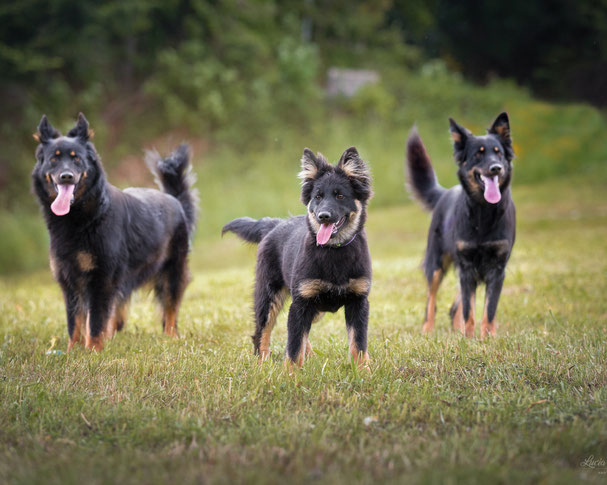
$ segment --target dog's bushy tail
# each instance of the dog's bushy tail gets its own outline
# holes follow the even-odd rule
[[[233,232],[239,236],[247,242],[258,243],[275,227],[282,221],[282,219],[266,217],[256,220],[249,217],[242,217],[231,221],[224,226],[222,230],[222,235],[228,232]]]
[[[173,196],[179,200],[185,213],[188,232],[190,235],[194,232],[197,217],[198,207],[198,193],[197,189],[193,188],[196,178],[195,174],[192,172],[190,162],[190,150],[188,144],[181,144],[175,151],[163,159],[156,150],[147,151],[145,159],[149,168],[154,175],[156,183],[164,192]]]
[[[420,202],[423,206],[429,210],[433,210],[441,196],[447,190],[439,185],[430,159],[423,143],[417,131],[416,127],[413,127],[407,141],[407,161],[406,165],[407,175],[407,188],[411,195]]]

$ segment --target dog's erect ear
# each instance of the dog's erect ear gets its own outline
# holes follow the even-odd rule
[[[51,139],[58,138],[60,134],[50,123],[45,115],[43,115],[37,129],[37,132],[33,136],[38,142],[43,144],[48,143]]]
[[[509,118],[507,112],[503,112],[497,116],[497,117],[490,128],[486,131],[490,134],[497,136],[504,148],[507,160],[511,160],[515,156],[512,147],[512,140],[510,134]]]
[[[91,130],[89,130],[89,124],[83,113],[79,113],[77,122],[75,126],[68,132],[67,137],[75,137],[85,142],[88,141],[92,134]]]
[[[455,160],[459,163],[463,163],[465,156],[465,147],[469,137],[473,135],[470,131],[456,123],[452,118],[449,118],[450,126],[450,131],[453,142],[454,148],[454,156]]]
[[[316,155],[309,149],[305,147],[301,160],[301,167],[302,169],[298,175],[298,176],[302,181],[302,185],[307,180],[313,180],[331,168],[330,164],[327,161],[324,156],[320,153]]]
[[[329,171],[333,170],[333,168],[327,161],[321,153],[314,154],[310,149],[305,148],[301,159],[301,165],[302,169],[297,176],[302,180],[302,185],[301,200],[306,206],[310,202],[313,185],[313,181]]]
[[[361,158],[356,148],[354,147],[350,147],[344,151],[337,165],[337,168],[343,170],[350,180],[353,186],[357,198],[364,201],[368,199],[372,196],[371,183],[371,174],[369,168]]]

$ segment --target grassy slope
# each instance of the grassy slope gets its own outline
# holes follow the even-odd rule
[[[604,484],[605,475],[579,466],[589,456],[607,459],[607,300],[607,204],[602,183],[582,179],[515,188],[519,216],[518,237],[499,310],[500,336],[490,341],[465,340],[449,333],[446,314],[456,286],[454,276],[447,278],[439,298],[438,332],[431,338],[420,335],[425,293],[419,268],[429,216],[411,204],[371,210],[369,231],[374,267],[370,330],[371,372],[359,371],[348,363],[343,311],[328,316],[313,329],[311,339],[316,353],[295,377],[286,376],[281,364],[286,335],[284,313],[274,333],[272,360],[260,367],[251,353],[251,288],[255,251],[232,238],[199,240],[193,255],[194,278],[181,311],[181,340],[168,340],[161,336],[159,317],[149,296],[137,294],[125,332],[109,343],[101,356],[78,351],[70,355],[44,355],[56,336],[56,348],[65,349],[67,343],[60,292],[47,273],[0,281],[0,481],[18,483],[146,483],[210,481],[307,482],[400,482],[405,478],[430,483],[539,482],[572,483],[575,479]]]

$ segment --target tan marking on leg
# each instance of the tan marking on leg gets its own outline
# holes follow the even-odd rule
[[[92,254],[88,252],[81,251],[76,254],[76,260],[81,271],[84,272],[90,272],[96,268]]]
[[[74,345],[78,344],[83,345],[83,334],[85,330],[86,324],[86,317],[85,313],[78,313],[75,317],[75,324],[73,334],[68,343],[67,352],[69,352],[73,349]]]
[[[435,322],[436,300],[436,295],[444,274],[443,269],[437,269],[433,274],[432,280],[428,288],[428,294],[426,312],[426,320],[423,325],[422,329],[423,333],[430,333],[433,331]]]
[[[261,333],[259,351],[259,361],[262,362],[269,358],[270,354],[270,350],[271,334],[275,325],[278,316],[283,307],[286,298],[288,294],[287,288],[282,288],[275,296],[274,300],[270,306],[265,326]]]
[[[488,303],[486,298],[485,302],[482,321],[481,322],[481,340],[489,336],[496,336],[497,327],[497,323],[495,319],[493,321],[489,321],[487,311],[488,307]]]
[[[164,332],[167,336],[174,337],[178,337],[177,324],[177,309],[171,306],[165,306],[164,311],[163,317],[164,327]]]
[[[472,294],[470,298],[470,309],[469,316],[465,324],[465,334],[468,339],[474,337],[475,323],[475,294]]]
[[[298,367],[302,367],[304,363],[306,358],[307,352],[308,333],[305,333],[302,337],[302,339],[298,356],[294,363],[296,363]]]
[[[368,366],[369,360],[369,356],[367,351],[363,351],[359,349],[354,337],[354,329],[349,327],[348,332],[348,336],[349,348],[350,354],[355,364],[356,364],[360,367]]]
[[[348,292],[351,292],[357,295],[364,295],[368,293],[370,289],[371,283],[369,279],[365,277],[360,277],[362,278],[350,279],[346,288]]]
[[[99,352],[103,350],[103,331],[99,336],[95,337],[91,337],[90,320],[90,312],[86,315],[85,334],[85,348],[89,350],[93,350]]]
[[[113,338],[118,330],[119,330],[123,327],[118,328],[121,321],[123,326],[125,321],[128,308],[128,302],[124,302],[119,305],[115,305],[112,312],[107,324],[105,331],[105,337],[109,339]]]
[[[283,364],[285,368],[290,376],[294,375],[295,371],[304,365],[307,354],[308,340],[308,333],[304,333],[302,337],[299,353],[295,359],[291,360],[289,356],[287,355],[284,360]]]
[[[310,340],[308,335],[306,338],[306,347],[305,352],[306,358],[312,355],[313,351]]]
[[[454,331],[458,331],[463,334],[465,333],[465,328],[463,316],[463,307],[461,297],[461,293],[459,290],[454,302],[454,306],[456,306],[456,310],[453,317],[452,323]]]

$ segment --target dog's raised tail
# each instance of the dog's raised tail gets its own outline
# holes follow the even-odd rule
[[[227,232],[232,232],[236,234],[244,240],[253,243],[258,243],[275,227],[282,221],[282,219],[266,217],[256,220],[249,217],[242,217],[231,221],[224,226],[222,230],[222,236]]]
[[[440,186],[438,182],[429,156],[415,126],[411,130],[407,143],[406,159],[407,182],[406,186],[411,195],[420,202],[423,206],[429,210],[433,210],[442,195],[446,189]]]
[[[175,151],[163,159],[156,150],[151,150],[146,152],[145,161],[152,173],[154,174],[156,183],[164,192],[173,196],[178,199],[181,204],[185,214],[188,227],[188,233],[192,234],[195,228],[198,209],[198,191],[193,186],[196,180],[196,176],[192,171],[190,161],[190,147],[186,144],[181,144]]]

